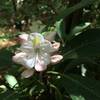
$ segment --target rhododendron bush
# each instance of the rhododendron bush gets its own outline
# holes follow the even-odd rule
[[[0,100],[100,100],[100,8],[100,0],[42,0],[1,0],[0,3]]]

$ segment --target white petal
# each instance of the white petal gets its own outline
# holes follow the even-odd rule
[[[31,41],[27,41],[27,42],[22,43],[21,47],[18,49],[20,50],[27,53],[34,52],[34,49]]]
[[[21,73],[22,78],[27,78],[31,77],[34,73],[34,70],[32,69],[28,69],[24,71]]]
[[[30,33],[29,37],[29,41],[30,39],[32,41],[35,37],[39,37],[41,42],[42,43],[43,43],[45,39],[44,38],[42,34],[38,33]]]
[[[33,45],[32,47],[32,42],[31,41],[27,41],[27,42],[22,43],[21,48],[22,48],[29,49],[27,48],[32,49]]]
[[[62,60],[63,58],[63,56],[61,55],[55,55],[51,56],[51,63],[55,64]]]
[[[24,60],[24,64],[23,65],[28,68],[30,69],[34,67],[35,63],[35,59],[36,61],[35,57],[31,57],[33,58],[25,58]]]
[[[52,46],[52,44],[48,41],[45,42],[40,44],[40,47],[41,51],[49,53],[56,51],[55,50]]]
[[[44,61],[45,65],[51,64],[50,63],[50,54],[45,52],[40,52],[39,55],[38,59]]]

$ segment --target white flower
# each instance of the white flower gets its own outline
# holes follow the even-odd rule
[[[13,61],[22,65],[26,67],[28,69],[26,70],[22,73],[22,76],[25,76],[25,78],[30,77],[33,73],[33,69],[32,68],[34,67],[36,71],[43,71],[47,69],[47,65],[51,63],[49,62],[53,62],[56,63],[54,62],[58,61],[62,59],[61,55],[59,60],[59,56],[53,57],[51,56],[52,52],[53,52],[57,51],[60,46],[60,43],[54,42],[52,45],[48,40],[44,39],[44,38],[41,34],[37,33],[33,33],[29,34],[23,34],[19,36],[22,41],[21,43],[21,47],[18,49],[21,51],[14,56],[13,57]],[[54,61],[54,58],[56,59],[58,59]],[[31,68],[32,70],[30,70]]]

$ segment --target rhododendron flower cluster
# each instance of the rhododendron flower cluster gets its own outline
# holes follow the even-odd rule
[[[39,72],[43,71],[47,69],[47,65],[51,63],[56,63],[58,62],[63,58],[62,55],[54,54],[54,52],[58,51],[59,47],[60,47],[60,43],[58,42],[54,42],[52,43],[44,38],[43,35],[42,35],[39,33],[31,33],[29,34],[25,34],[19,35],[19,37],[21,41],[21,45],[18,51],[13,57],[13,61],[24,66],[25,66],[26,70],[25,69],[22,73],[22,76],[26,78],[31,77],[29,76],[33,75],[34,71],[34,69]]]

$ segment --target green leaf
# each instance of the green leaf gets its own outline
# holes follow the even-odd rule
[[[55,89],[56,93],[55,92],[56,96],[55,94],[56,97],[56,100],[63,100],[62,97],[62,95],[58,88],[54,85],[52,84],[50,84],[50,87],[54,89]]]
[[[70,7],[71,8],[67,8],[61,13],[57,16],[57,20],[64,19],[64,18],[72,13],[77,10],[84,7],[89,5],[93,3],[95,0],[81,0],[81,2],[80,2],[74,6]]]
[[[64,39],[65,36],[65,31],[64,33],[65,28],[64,30],[65,26],[64,28],[64,22],[61,18],[61,20],[56,22],[55,24],[56,28],[56,31],[60,39],[61,39],[62,43],[64,43],[63,37]]]
[[[73,39],[67,44],[66,53],[64,55],[65,59],[69,59],[70,58],[74,59],[78,58],[82,57],[80,58],[85,57],[93,57],[97,56],[100,57],[100,36],[99,32],[100,34],[100,29],[92,29],[88,30],[77,36]],[[68,47],[68,51],[67,49]]]
[[[80,96],[71,95],[71,99],[74,100],[85,100],[84,97]]]
[[[45,27],[44,23],[43,25],[42,22],[39,20],[33,20],[32,22],[32,26],[30,28],[31,32],[41,32]]]
[[[2,69],[4,67],[11,66],[12,62],[12,54],[13,56],[12,52],[7,49],[3,48],[5,49],[1,49],[0,52],[0,69]]]
[[[51,71],[47,72],[49,75],[53,75],[52,78],[52,82],[50,82],[59,88],[59,89],[63,89],[63,93],[69,93],[70,95],[81,96],[84,98],[86,99],[84,100],[92,100],[90,99],[95,100],[100,100],[100,81],[98,81],[84,77],[80,76],[73,74],[75,75],[64,75],[57,72],[54,72]],[[59,75],[59,79],[58,77]]]
[[[91,23],[87,22],[81,25],[75,26],[70,32],[66,39],[68,39],[65,41],[70,40],[74,37],[78,35],[88,28],[90,25],[90,24]]]
[[[19,96],[13,91],[7,90],[9,91],[7,91],[4,93],[0,94],[0,100],[20,100],[18,98]]]

